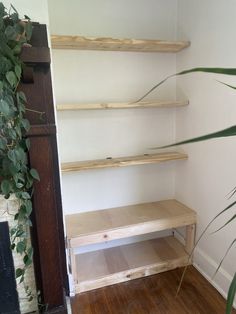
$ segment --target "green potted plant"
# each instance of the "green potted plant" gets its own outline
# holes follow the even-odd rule
[[[17,252],[22,258],[22,267],[16,268],[16,276],[19,282],[23,284],[30,302],[33,298],[32,294],[28,286],[24,284],[25,274],[27,269],[32,263],[33,250],[31,246],[29,230],[32,224],[30,218],[32,210],[32,203],[31,199],[33,191],[33,183],[35,179],[39,181],[39,176],[36,170],[30,168],[27,162],[27,154],[30,147],[30,143],[27,134],[30,128],[29,122],[25,117],[27,102],[26,98],[23,92],[19,90],[19,83],[20,83],[24,66],[20,58],[20,54],[23,46],[27,44],[30,39],[32,32],[32,25],[29,17],[25,16],[23,20],[21,20],[15,8],[11,6],[8,12],[1,1],[0,3],[0,192],[7,200],[12,194],[17,199],[18,205],[18,210],[14,217],[14,227],[10,228],[11,244],[11,248]]]
[[[212,73],[216,74],[231,75],[236,76],[236,68],[211,68],[201,67],[199,68],[195,68],[179,72],[179,73],[169,76],[160,82],[155,85],[146,93],[139,99],[135,102],[138,102],[142,100],[161,85],[171,78],[175,76],[179,76],[191,73],[198,72]],[[160,147],[155,147],[154,149],[166,148],[180,145],[193,143],[217,138],[222,138],[236,135],[236,124],[225,129],[221,130],[208,134],[202,136],[189,139],[183,141],[168,145]],[[235,272],[228,291],[226,307],[226,314],[230,314],[231,313],[236,293],[236,272]],[[197,241],[195,247],[199,242],[210,226],[214,221],[221,217],[223,213],[236,206],[236,201],[234,201],[221,211],[209,222],[200,236]],[[216,270],[216,272],[218,271],[231,248],[236,244],[236,238],[231,242],[228,246]],[[236,213],[234,212],[233,216],[228,220],[219,228],[215,231],[218,231],[227,226],[227,225],[236,221]],[[230,198],[234,196],[236,192],[236,186],[230,193]],[[230,88],[236,89],[236,87],[231,85],[220,82]],[[185,268],[178,290],[180,288],[186,268]]]

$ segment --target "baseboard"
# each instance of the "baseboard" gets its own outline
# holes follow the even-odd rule
[[[193,260],[193,265],[217,290],[225,299],[227,298],[227,294],[228,288],[233,278],[230,274],[221,267],[214,278],[212,278],[218,266],[218,265],[215,261],[199,248],[197,247],[195,250]],[[174,231],[174,235],[183,245],[185,244],[185,240],[183,236],[176,230]],[[236,308],[236,300],[234,303],[234,308]]]

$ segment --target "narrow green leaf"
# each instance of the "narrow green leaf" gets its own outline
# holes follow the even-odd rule
[[[26,140],[25,138],[25,144],[28,151],[30,148],[30,140],[28,137]]]
[[[5,14],[5,8],[2,2],[0,2],[0,18],[4,16]]]
[[[221,230],[222,229],[235,219],[236,219],[236,214],[234,215],[222,226],[213,232],[211,233],[215,233]]]
[[[22,275],[20,280],[19,283],[21,284],[24,280],[24,278],[25,280],[24,275]]]
[[[15,73],[18,79],[19,81],[21,77],[21,73],[22,71],[21,66],[17,64],[16,66],[15,64]]]
[[[172,144],[159,147],[151,148],[152,149],[158,149],[171,147],[186,144],[193,143],[207,140],[215,138],[228,137],[232,136],[236,136],[236,125],[235,125],[228,128],[212,133],[198,137],[186,140]]]
[[[15,11],[14,12],[18,14],[18,12],[15,7],[11,4],[11,8]]]
[[[196,72],[214,73],[215,74],[232,75],[236,75],[236,68],[217,68],[209,67],[211,68],[205,67],[197,67],[199,68],[194,68],[187,70],[182,71],[177,73],[176,75],[183,75]]]
[[[229,288],[227,298],[226,310],[226,314],[230,314],[232,310],[233,304],[235,298],[236,290],[236,273],[235,273],[232,281]]]
[[[236,239],[234,239],[229,246],[220,262],[213,276],[213,278],[214,278],[220,268],[222,264],[229,252],[232,247],[236,242]]]
[[[236,89],[236,87],[223,82],[219,81],[218,82],[230,88],[235,89]]]
[[[175,76],[183,75],[192,73],[197,72],[201,72],[218,74],[229,75],[236,75],[236,68],[213,68],[201,67],[197,67],[199,68],[194,68],[187,70],[182,71],[178,73],[171,75],[161,81],[155,85],[147,92],[140,98],[134,102],[134,103],[138,102],[142,100],[157,88],[169,79]]]
[[[236,201],[235,201],[229,205],[215,216],[211,222],[212,222],[225,212],[229,209],[233,207],[236,203]]]
[[[30,171],[31,176],[38,181],[40,181],[40,178],[38,173],[37,170],[32,168]]]

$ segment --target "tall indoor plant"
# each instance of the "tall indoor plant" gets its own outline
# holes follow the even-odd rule
[[[215,68],[199,67],[179,72],[179,73],[169,76],[157,84],[152,87],[147,93],[137,100],[137,102],[142,100],[153,91],[172,77],[177,76],[183,75],[196,72],[214,73],[216,74],[231,75],[236,76],[236,68]],[[156,147],[155,149],[164,148],[186,144],[187,144],[218,138],[222,138],[236,135],[236,124],[225,129],[198,137],[193,138],[172,144],[160,147]],[[236,293],[236,272],[235,272],[228,291],[226,309],[226,314],[230,314],[231,313]],[[197,245],[200,240],[207,230],[211,224],[223,214],[232,208],[236,209],[236,201],[233,201],[224,209],[217,214],[208,224],[203,232],[200,236],[196,244]],[[236,243],[236,236],[230,244],[229,244],[227,249],[224,253],[223,257],[216,271],[220,268],[226,256],[230,250]],[[218,231],[227,226],[227,225],[236,221],[236,212],[234,212],[233,216],[227,221],[218,229],[215,231]],[[230,198],[236,195],[236,186],[230,193]],[[230,88],[236,89],[236,87],[231,85],[220,82]]]
[[[27,154],[30,147],[30,142],[26,135],[30,128],[29,122],[25,117],[27,101],[23,92],[18,89],[24,67],[20,58],[20,54],[23,46],[27,44],[32,34],[32,26],[29,17],[25,16],[23,20],[19,18],[18,12],[12,5],[8,12],[1,1],[0,4],[0,193],[7,199],[12,195],[16,196],[18,203],[18,211],[15,216],[15,226],[10,230],[11,240],[11,248],[22,256],[22,267],[16,269],[16,278],[19,278],[19,282],[24,284],[24,279],[27,267],[32,263],[33,250],[30,243],[29,229],[31,225],[30,217],[32,209],[32,203],[31,199],[33,191],[33,185],[34,179],[39,180],[39,176],[36,170],[29,167],[27,160]],[[25,288],[29,301],[33,298],[30,289],[25,284]]]

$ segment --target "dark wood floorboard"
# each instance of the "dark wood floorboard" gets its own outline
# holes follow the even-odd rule
[[[72,299],[72,310],[73,314],[224,314],[225,310],[225,300],[209,282],[191,265],[187,272],[180,292],[177,298],[175,298],[176,291],[183,269],[179,269],[119,284],[83,293]],[[231,313],[236,314],[236,310]]]

